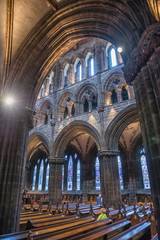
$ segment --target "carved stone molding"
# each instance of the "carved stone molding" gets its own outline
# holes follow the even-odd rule
[[[65,162],[64,158],[60,158],[56,157],[52,158],[53,157],[49,157],[49,163],[52,164],[58,164],[63,165]]]
[[[158,23],[156,23],[148,28],[144,33],[138,44],[137,48],[132,51],[131,55],[123,69],[125,78],[128,84],[132,82],[136,78],[137,74],[141,71],[141,68],[145,66],[158,47],[160,47],[160,24]]]
[[[104,112],[104,107],[102,106],[98,107],[97,108],[98,113],[103,112]]]
[[[98,157],[103,156],[115,156],[119,155],[120,152],[117,150],[100,150],[98,153]]]

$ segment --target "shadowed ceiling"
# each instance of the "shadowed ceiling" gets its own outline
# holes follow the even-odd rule
[[[125,63],[131,51],[137,44],[140,38],[147,27],[156,21],[151,14],[146,0],[139,0],[129,1],[123,0],[119,1],[103,0],[65,0],[56,2],[53,0],[29,0],[12,0],[13,5],[9,17],[7,28],[8,29],[11,23],[12,28],[4,38],[4,25],[0,31],[0,38],[2,45],[0,50],[1,60],[0,64],[4,55],[6,57],[4,66],[7,68],[6,72],[5,79],[3,79],[3,85],[4,92],[14,92],[18,98],[21,98],[22,105],[32,107],[37,97],[39,91],[44,79],[49,72],[51,68],[60,57],[74,45],[82,39],[89,37],[95,37],[102,38],[109,41],[115,45],[124,47],[123,58]],[[1,8],[0,20],[5,20],[6,8],[5,0],[3,0],[0,6]],[[5,41],[8,36],[8,48],[4,49]],[[12,50],[12,56],[9,55]],[[11,13],[13,17],[10,19]],[[7,79],[6,75],[10,75]],[[11,67],[8,63],[11,62]]]

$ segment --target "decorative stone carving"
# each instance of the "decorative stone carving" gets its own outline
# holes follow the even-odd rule
[[[156,23],[148,28],[144,33],[136,49],[134,49],[131,55],[123,69],[125,78],[128,84],[132,82],[136,77],[141,70],[142,67],[146,65],[150,58],[158,47],[160,47],[160,24],[158,23]]]

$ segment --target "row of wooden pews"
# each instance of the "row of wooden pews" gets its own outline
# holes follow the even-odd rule
[[[110,239],[132,239],[132,235],[134,239],[144,239],[148,240],[151,239],[151,227],[151,223],[147,221],[152,214],[152,208],[151,210],[145,205],[143,211],[139,213],[139,210],[138,206],[120,206],[118,211],[112,208],[106,207],[107,214],[111,217],[100,221],[96,221],[96,219],[100,213],[100,206],[90,204],[90,205],[81,204],[79,205],[72,204],[70,209],[69,204],[65,206],[55,206],[58,210],[57,214],[46,213],[42,212],[34,212],[30,211],[26,212],[23,211],[21,215],[21,224],[26,224],[26,229],[31,229],[11,234],[0,236],[0,239],[6,239],[10,240],[25,239],[29,240],[36,239],[91,239],[97,239],[101,238]],[[79,214],[74,214],[67,215],[67,210],[72,211]],[[138,222],[134,221],[138,216]],[[87,212],[87,217],[85,217]]]

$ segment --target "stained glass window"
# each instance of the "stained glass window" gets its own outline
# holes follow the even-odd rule
[[[66,154],[65,156],[65,160],[67,160],[68,156]]]
[[[74,158],[77,159],[77,153],[75,153]]]
[[[77,191],[81,190],[80,189],[80,160],[78,160],[77,165]]]
[[[145,151],[143,148],[140,152],[141,154],[140,159],[141,163],[142,173],[143,177],[144,189],[150,189],[150,182],[149,177],[147,164],[146,160]]]
[[[37,165],[35,165],[34,169],[33,178],[32,191],[36,190],[35,189],[36,178],[37,172]]]
[[[41,191],[42,189],[43,179],[44,165],[43,159],[41,162],[39,174],[38,188],[38,191]]]
[[[123,179],[122,170],[122,166],[120,156],[117,156],[117,158],[119,173],[120,185],[120,189],[123,190],[124,189],[123,184]]]
[[[46,178],[45,187],[45,191],[48,191],[49,179],[49,164],[48,162],[46,173]]]
[[[100,190],[100,166],[99,159],[100,158],[96,157],[95,167],[95,171],[96,183],[96,190]]]
[[[70,156],[68,164],[68,177],[67,186],[67,190],[72,191],[72,187],[73,173],[73,163],[72,156]]]
[[[62,165],[62,192],[64,189],[64,165]]]
[[[110,52],[111,56],[111,67],[113,67],[117,65],[117,61],[116,52],[115,48],[112,48]]]

